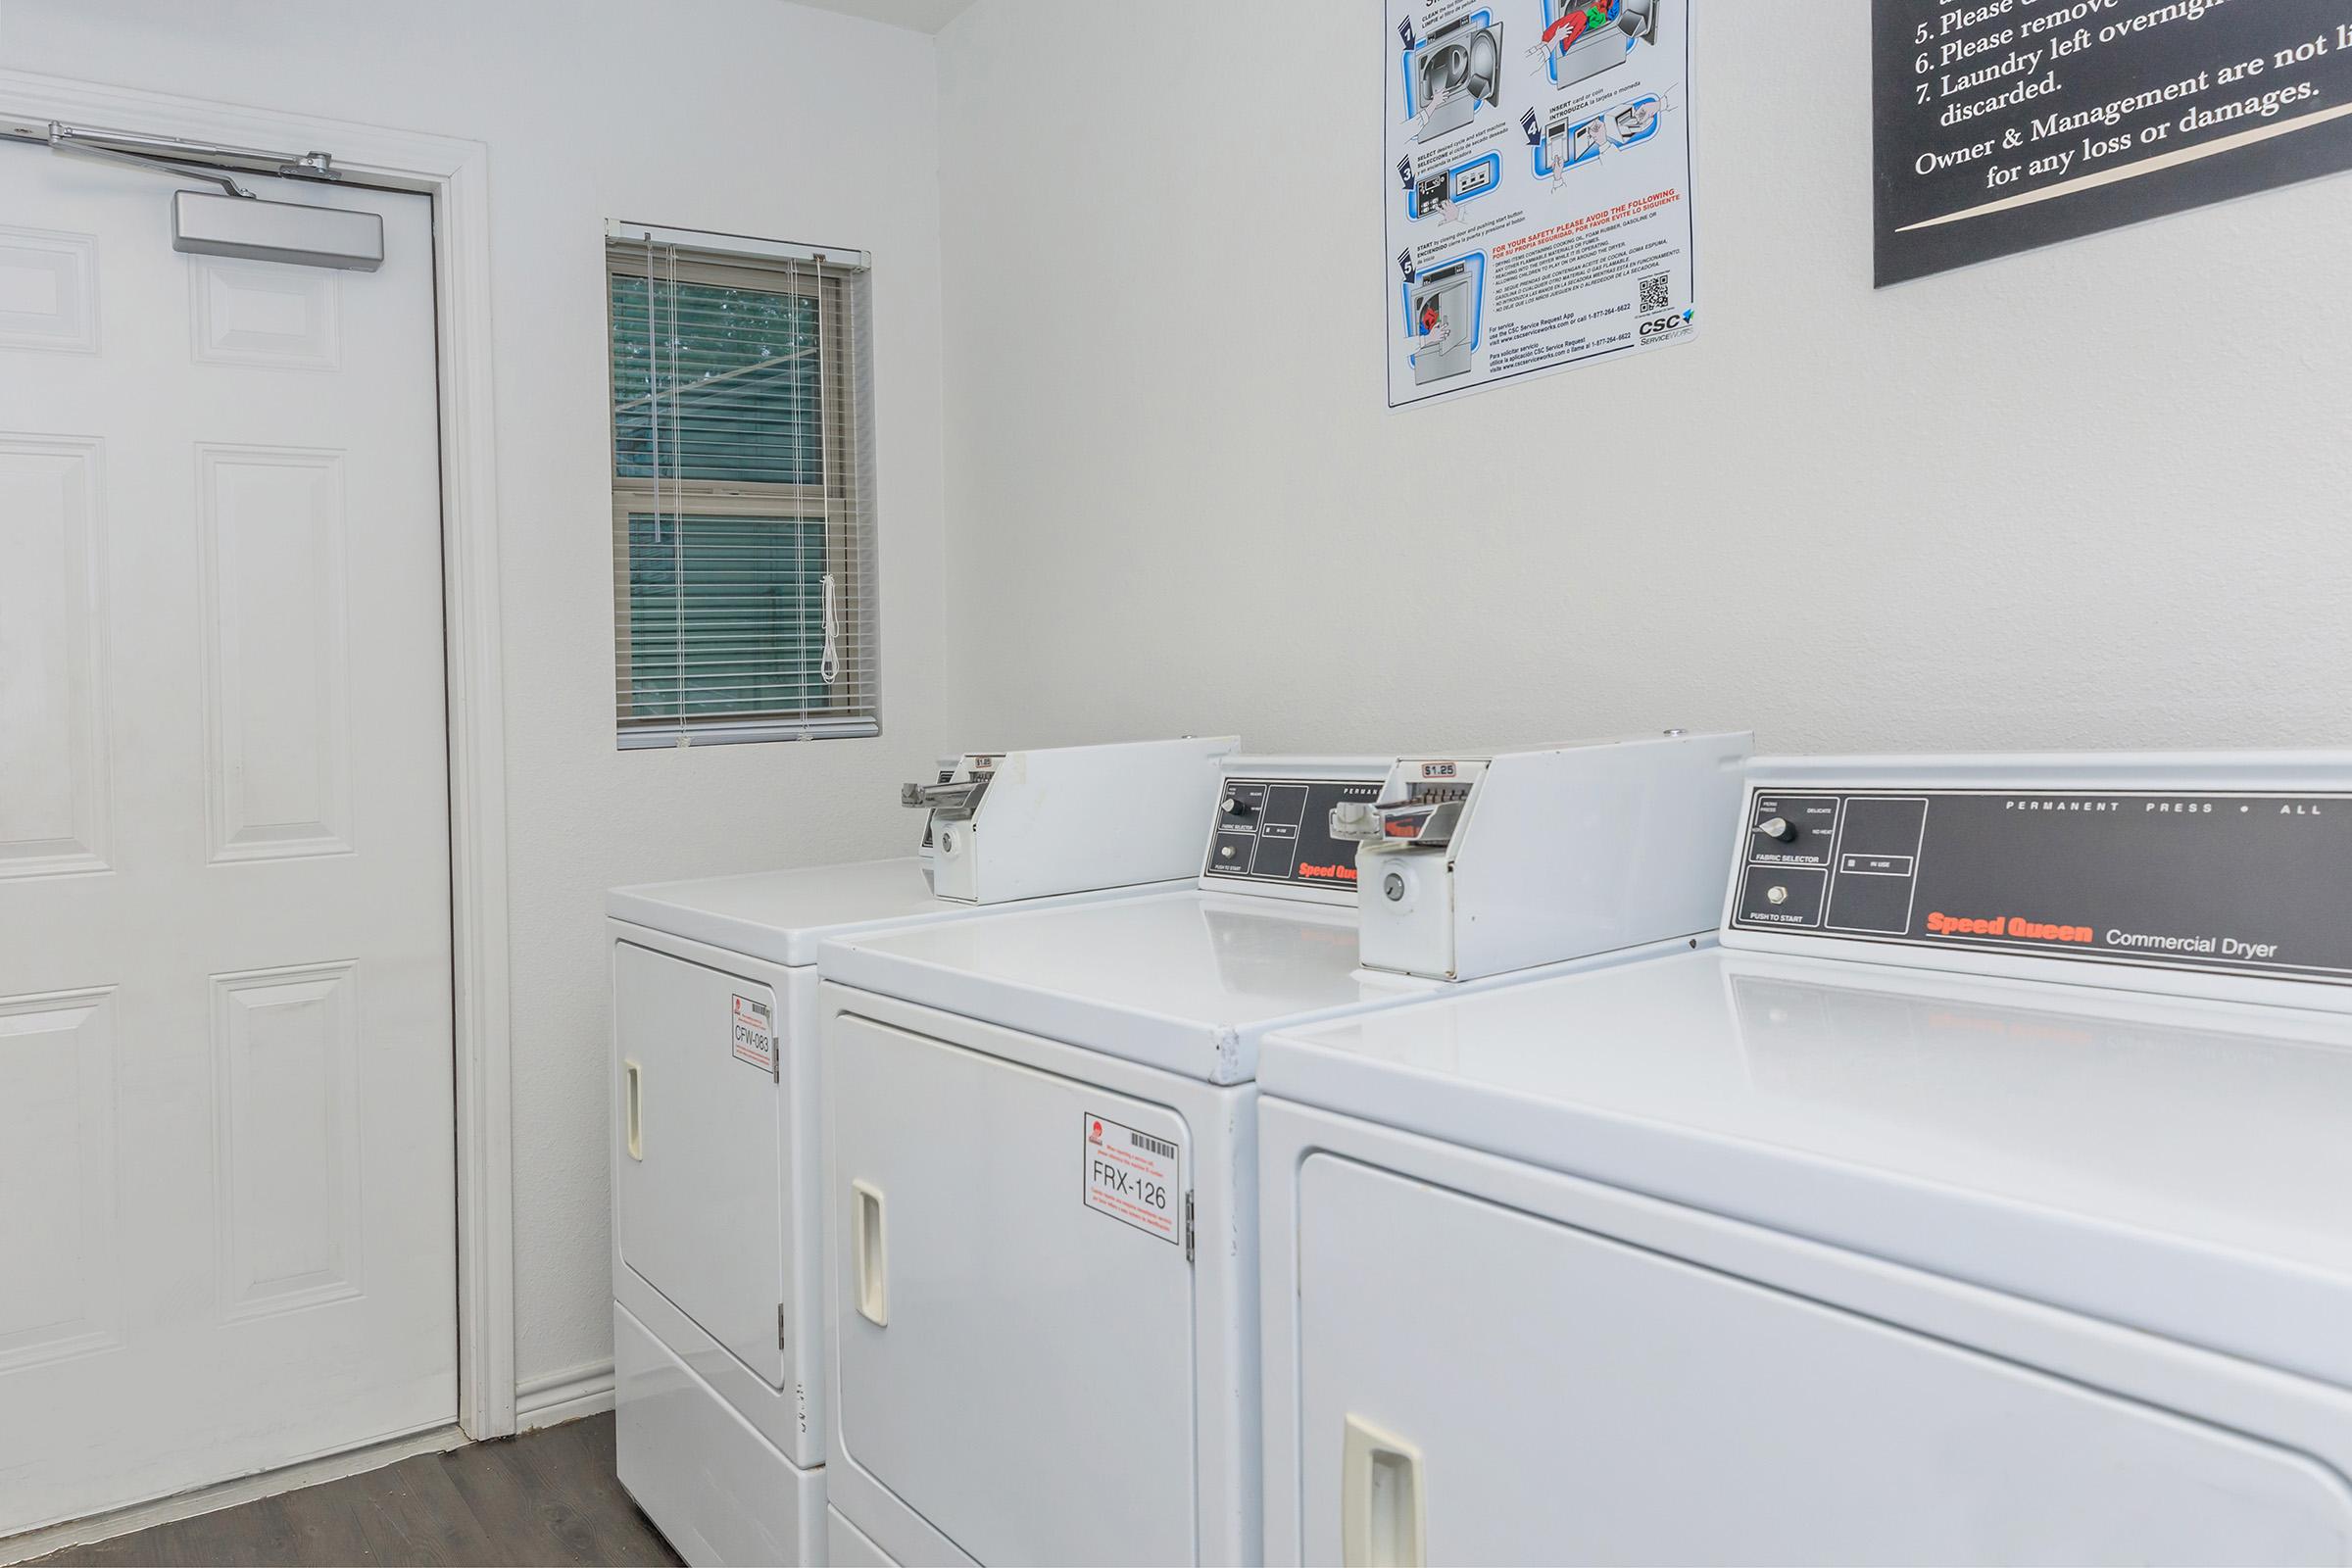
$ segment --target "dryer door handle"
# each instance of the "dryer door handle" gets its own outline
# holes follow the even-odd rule
[[[881,1191],[860,1178],[852,1182],[853,1207],[851,1223],[857,1311],[877,1327],[888,1327],[887,1243],[885,1199]]]
[[[642,1066],[631,1058],[623,1061],[624,1077],[624,1133],[625,1151],[632,1160],[643,1161],[643,1108]]]
[[[1345,1421],[1342,1485],[1342,1561],[1346,1568],[1424,1568],[1425,1554],[1421,1454],[1418,1449],[1351,1413]]]

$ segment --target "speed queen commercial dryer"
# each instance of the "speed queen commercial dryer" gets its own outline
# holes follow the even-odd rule
[[[820,1562],[824,1472],[816,952],[824,935],[968,917],[1010,901],[1060,903],[1190,875],[1227,738],[970,755],[906,797],[928,810],[923,857],[620,889],[608,896],[613,987],[612,1271],[619,1479],[672,1544],[694,1564]]]
[[[1758,761],[1728,850],[1729,891],[1718,948],[1277,1035],[1260,1057],[1267,1560],[1279,1563],[1734,1562],[2345,1562],[2352,1549],[2352,754]]]
[[[830,1290],[836,1321],[827,1528],[841,1554],[993,1563],[1243,1563],[1259,1551],[1255,1295],[1254,1058],[1269,1028],[1373,1009],[1447,988],[1508,984],[1514,971],[1564,958],[1606,963],[1686,945],[1713,927],[1722,828],[1736,813],[1745,735],[1673,735],[1499,756],[1234,765],[1200,834],[1198,888],[825,943],[820,960],[831,1186]],[[1372,973],[1359,962],[1357,900],[1398,913],[1378,954],[1401,973]]]

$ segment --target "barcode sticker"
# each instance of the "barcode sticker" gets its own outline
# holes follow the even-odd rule
[[[773,1073],[775,1066],[775,1052],[771,1011],[768,1004],[735,994],[732,999],[731,1042],[734,1057],[765,1071]]]
[[[1082,1151],[1085,1172],[1082,1197],[1086,1206],[1175,1245],[1183,1245],[1181,1155],[1177,1144],[1091,1113],[1084,1118]]]

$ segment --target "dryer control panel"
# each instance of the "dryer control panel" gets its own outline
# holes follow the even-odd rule
[[[1228,777],[1223,782],[1202,873],[1203,884],[1254,883],[1334,890],[1337,901],[1353,902],[1356,882],[1356,843],[1333,837],[1330,826],[1333,810],[1344,802],[1371,803],[1381,791],[1381,775],[1366,768],[1367,776],[1352,778],[1289,776]]]
[[[1921,788],[1751,787],[1726,930],[2352,984],[2352,774],[2340,792],[2043,788],[2025,778],[2013,787]]]

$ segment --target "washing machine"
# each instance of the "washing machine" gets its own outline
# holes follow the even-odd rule
[[[608,896],[613,1008],[612,1276],[619,1479],[691,1563],[822,1563],[824,1435],[816,948],[826,934],[953,920],[1011,902],[1076,903],[1190,876],[1197,868],[1198,829],[1232,738],[968,755],[902,797],[926,811],[922,854],[881,861],[616,889]]]
[[[1267,1559],[1274,1562],[2345,1562],[2352,1548],[2352,753],[1759,760],[1724,849],[1730,877],[1717,947],[1274,1035],[1259,1057]]]
[[[1485,12],[1435,30],[1410,61],[1416,103],[1429,111],[1414,140],[1431,141],[1469,124],[1482,101],[1491,106],[1498,102],[1501,62],[1501,26],[1485,20]]]
[[[1234,1563],[1259,1549],[1254,1109],[1257,1043],[1270,1028],[1385,1007],[1446,988],[1496,987],[1545,959],[1610,963],[1688,945],[1714,923],[1715,858],[1699,831],[1735,813],[1746,736],[1676,734],[1510,755],[1234,765],[1201,835],[1197,886],[1067,909],[1013,911],[933,928],[829,940],[820,958],[833,1232],[829,1500],[844,1529],[898,1563]],[[1395,970],[1371,971],[1359,958],[1357,903],[1396,910]]]

